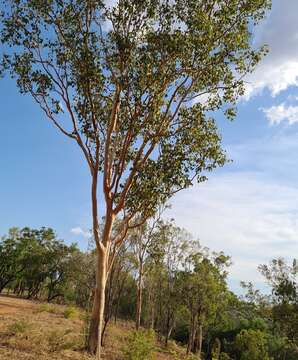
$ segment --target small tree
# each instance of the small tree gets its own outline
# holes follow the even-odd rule
[[[21,92],[30,94],[53,124],[66,136],[77,143],[87,162],[91,177],[93,232],[97,250],[96,287],[90,327],[89,350],[96,353],[99,358],[105,299],[106,282],[117,248],[123,241],[128,230],[139,225],[134,221],[137,214],[140,224],[155,212],[157,206],[178,191],[191,185],[196,178],[199,183],[207,178],[204,173],[224,164],[226,159],[220,145],[220,139],[215,122],[207,114],[223,107],[228,118],[234,116],[233,108],[238,97],[243,94],[243,76],[254,69],[265,49],[254,50],[251,45],[251,27],[262,19],[269,5],[270,0],[198,0],[194,1],[178,0],[173,1],[155,0],[119,0],[114,8],[109,8],[102,0],[3,0],[1,43],[5,46],[2,67],[14,77]],[[103,231],[99,228],[98,199],[99,183],[102,196],[101,208],[105,217]],[[118,233],[112,236],[113,224],[117,216],[121,220]]]

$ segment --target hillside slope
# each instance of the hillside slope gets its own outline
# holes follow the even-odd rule
[[[85,328],[84,315],[74,308],[56,305],[42,304],[27,300],[0,295],[0,360],[79,360],[95,359],[83,351]],[[123,351],[127,342],[127,338],[133,329],[133,324],[121,321],[116,324],[109,325],[104,352],[104,360],[124,360]],[[153,359],[159,360],[172,360],[184,358],[182,350],[172,344],[169,350],[165,349],[156,342],[156,347]],[[177,355],[173,356],[174,349]]]

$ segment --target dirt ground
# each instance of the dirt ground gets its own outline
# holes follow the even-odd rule
[[[33,312],[36,306],[36,304],[31,301],[2,295],[1,297],[0,295],[0,316],[3,316],[11,314],[22,314],[25,312]]]
[[[8,296],[0,295],[0,360],[88,360],[95,359],[84,351],[84,344],[86,325],[83,313],[76,309],[58,305],[53,305],[45,304]],[[133,330],[133,324],[128,322],[119,321],[117,325],[111,324],[108,329],[104,351],[104,360],[124,360],[123,353],[123,349],[126,345],[126,341],[128,334]],[[155,344],[157,349],[153,358],[155,360],[175,360],[178,359],[169,353],[173,350],[163,349],[159,344]],[[183,359],[183,355],[177,357]]]

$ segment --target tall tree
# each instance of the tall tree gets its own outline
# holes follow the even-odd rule
[[[24,265],[20,264],[20,259],[22,259],[24,247],[23,246],[22,241],[20,241],[20,229],[16,228],[11,228],[9,232],[8,236],[3,236],[0,240],[0,293],[24,271],[25,267]]]
[[[203,331],[207,324],[216,316],[217,310],[221,307],[222,312],[224,301],[227,293],[226,276],[227,276],[226,267],[230,265],[230,258],[221,253],[211,256],[204,251],[190,254],[185,263],[184,269],[180,274],[180,293],[188,310],[189,316],[189,337],[187,349],[188,354],[191,351],[198,353],[198,358],[201,359],[202,346],[203,342]]]
[[[157,272],[158,280],[154,286],[158,288],[154,293],[158,293],[159,313],[158,330],[165,335],[165,345],[167,346],[168,341],[174,328],[176,315],[181,304],[181,299],[177,285],[177,275],[181,269],[185,260],[191,252],[198,248],[196,245],[191,239],[191,235],[185,230],[178,227],[173,221],[159,221],[156,233],[153,235],[156,237],[156,241],[152,242],[150,249],[150,253],[153,265],[152,273],[156,272],[155,267],[159,270]]]
[[[150,248],[154,247],[160,240],[157,232],[155,231],[160,220],[161,215],[165,208],[161,207],[157,212],[156,216],[149,221],[147,221],[141,226],[137,228],[129,234],[129,242],[135,257],[136,266],[137,270],[137,295],[136,318],[135,324],[136,326],[136,330],[139,330],[141,323],[142,310],[143,294],[143,286],[144,288],[143,280],[146,270],[147,270],[145,265],[146,261],[150,254]]]
[[[106,282],[117,248],[123,241],[128,230],[137,225],[134,221],[136,214],[142,222],[156,210],[156,206],[178,191],[191,185],[196,178],[199,183],[207,178],[205,172],[224,164],[226,159],[215,122],[208,114],[222,107],[228,117],[233,117],[236,100],[243,92],[243,76],[254,69],[265,49],[252,49],[251,34],[252,26],[262,20],[271,0],[144,0],[119,0],[112,9],[101,0],[3,0],[1,42],[4,46],[2,67],[14,77],[21,92],[30,94],[53,124],[66,136],[77,143],[83,153],[90,170],[93,225],[93,232],[97,250],[96,287],[90,327],[89,350],[96,353],[99,360],[104,309]],[[99,226],[98,191],[103,195],[101,206],[105,219],[102,233]],[[112,229],[116,216],[122,221],[118,233],[113,237]]]
[[[298,338],[297,334],[298,330],[298,268],[297,259],[293,260],[292,264],[288,264],[284,259],[278,258],[271,261],[269,265],[260,265],[259,270],[266,279],[272,290],[272,298],[273,302],[272,311],[272,318],[276,327],[280,328],[283,335],[288,337],[289,340],[298,343]]]

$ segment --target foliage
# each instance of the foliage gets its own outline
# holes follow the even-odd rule
[[[190,186],[194,177],[200,182],[206,179],[205,172],[225,163],[225,156],[220,146],[220,138],[214,121],[206,113],[225,107],[227,117],[233,117],[236,100],[243,92],[243,75],[252,71],[266,50],[252,48],[250,26],[259,22],[270,5],[269,0],[221,2],[215,6],[213,1],[144,1],[120,1],[113,10],[105,6],[103,2],[65,1],[53,0],[45,6],[43,1],[16,0],[7,2],[1,18],[2,25],[1,42],[12,48],[12,52],[7,51],[3,57],[3,69],[10,71],[22,93],[29,93],[49,118],[63,133],[76,141],[81,148],[91,168],[104,172],[106,179],[112,187],[113,201],[118,213],[123,200],[128,214],[152,212],[161,201],[165,201],[173,191]],[[64,112],[69,116],[71,130],[65,129],[60,117]],[[107,20],[111,25],[107,32],[101,30]],[[111,161],[109,175],[106,171],[107,161]],[[200,101],[201,95],[207,95],[207,102]],[[160,156],[152,156],[158,148]]]
[[[236,102],[244,93],[244,76],[251,72],[267,51],[265,47],[254,49],[251,29],[263,19],[271,4],[270,0],[212,1],[120,0],[111,8],[104,1],[60,0],[4,0],[3,10],[0,14],[1,29],[0,40],[4,50],[1,56],[0,75],[6,71],[14,78],[21,93],[30,94],[56,128],[78,145],[88,165],[92,181],[92,214],[93,233],[97,251],[103,269],[96,278],[98,289],[99,281],[105,286],[114,259],[129,230],[141,225],[177,192],[206,180],[208,173],[225,164],[227,159],[213,114],[221,108],[228,119],[235,118]],[[58,280],[55,272],[49,275],[48,294],[50,300],[60,296],[64,281]],[[26,284],[30,297],[36,297],[44,279],[36,279],[34,273]],[[105,225],[100,229],[98,214],[98,192],[100,188]],[[95,313],[91,318],[99,323],[89,325],[96,330],[101,323],[102,312],[99,318]],[[116,216],[119,222],[115,236],[112,231]],[[93,301],[104,301],[104,291]],[[90,351],[95,352],[94,341],[90,338]],[[93,329],[91,337],[99,338]]]
[[[27,228],[20,229],[14,228],[9,230],[9,234],[0,239],[0,293],[5,288],[12,290],[16,294],[30,298],[42,298],[48,301],[75,302],[80,305],[86,304],[92,289],[95,270],[94,269],[94,257],[87,253],[81,253],[74,244],[68,246],[61,241],[57,239],[53,230],[49,228],[42,228],[39,230]],[[44,311],[49,311],[49,309],[44,309]],[[49,305],[40,305],[46,307]]]
[[[70,319],[78,318],[79,316],[78,308],[77,310],[76,308],[72,306],[68,306],[64,311],[63,314],[65,318]]]
[[[297,279],[298,271],[298,267],[296,259],[289,266],[282,257],[277,259],[273,259],[269,265],[260,265],[259,269],[268,282],[272,289],[272,294],[274,305],[272,309],[272,317],[275,324],[282,332],[286,336],[291,340],[297,339],[298,325],[298,284]]]
[[[237,336],[235,342],[235,347],[240,357],[238,358],[241,360],[270,360],[268,353],[268,348],[266,334],[258,330],[242,330]]]
[[[76,262],[74,258],[79,251],[75,245],[66,246],[62,241],[56,239],[56,236],[53,230],[49,228],[42,228],[38,230],[27,228],[19,229],[15,228],[10,230],[8,236],[3,237],[0,241],[0,253],[1,257],[0,270],[0,292],[5,287],[12,288],[14,292],[20,295],[24,295],[28,298],[37,298],[40,293],[44,293],[48,301],[64,296],[64,292],[68,285],[71,278],[71,273],[75,270]]]
[[[140,330],[142,331],[133,331],[129,336],[127,340],[127,346],[124,350],[125,359],[130,360],[148,360],[152,359],[153,354],[154,350],[155,335],[154,331]]]
[[[295,261],[289,265],[283,259],[273,259],[268,266],[262,265],[260,269],[272,288],[271,296],[265,295],[251,283],[242,284],[247,293],[240,298],[228,290],[226,280],[230,259],[222,253],[215,253],[193,241],[190,234],[175,225],[174,221],[160,221],[151,235],[155,238],[148,247],[144,264],[145,268],[143,275],[143,325],[147,328],[156,331],[159,341],[165,345],[169,342],[169,352],[174,356],[181,358],[180,348],[171,346],[173,339],[188,347],[190,352],[189,357],[198,358],[201,352],[201,359],[266,360],[296,360],[298,345],[296,332],[297,326],[296,268]],[[90,319],[90,304],[92,300],[95,272],[94,252],[81,252],[73,246],[67,246],[55,237],[53,230],[44,228],[37,230],[27,228],[21,229],[14,228],[0,240],[1,254],[0,268],[6,268],[9,276],[3,272],[2,279],[11,277],[4,290],[25,296],[35,294],[36,299],[47,300],[49,291],[48,283],[57,279],[52,276],[55,267],[57,278],[63,279],[56,288],[62,294],[53,300],[67,305],[63,307],[50,303],[36,304],[36,311],[58,315],[60,321],[76,318],[82,313],[87,323]],[[135,318],[137,284],[136,263],[132,244],[127,243],[114,262],[106,290],[106,308],[105,319],[113,319],[116,323],[119,318],[131,320]],[[128,359],[149,358],[154,345],[154,337],[150,331],[143,330],[131,334],[128,338],[127,346],[124,351]],[[49,333],[45,340],[50,351],[57,352],[67,349],[75,349],[79,343],[82,347],[83,337],[74,340],[68,332]],[[11,324],[7,329],[11,337],[26,338],[31,325],[28,321],[18,320]],[[74,305],[78,305],[87,311],[82,312]],[[82,333],[88,336],[88,330],[84,329]],[[58,275],[63,269],[63,277]]]

